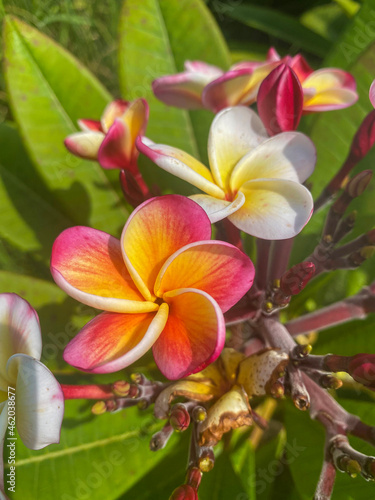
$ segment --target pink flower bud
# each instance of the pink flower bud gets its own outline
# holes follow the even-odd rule
[[[375,390],[375,354],[364,354],[358,354],[352,357],[348,365],[348,373],[358,382],[368,387],[373,390]]]
[[[198,498],[197,491],[189,485],[184,484],[175,489],[171,496],[169,500],[198,500]]]
[[[303,103],[303,91],[299,79],[293,70],[286,64],[282,64],[277,67],[265,78],[260,86],[257,99],[258,112],[268,132],[271,136],[281,132],[287,131],[296,130],[302,115]]]
[[[280,282],[280,287],[283,292],[288,296],[292,295],[296,295],[302,291],[313,276],[315,272],[315,265],[311,262],[307,262],[305,261],[294,266],[290,269],[281,277]]]

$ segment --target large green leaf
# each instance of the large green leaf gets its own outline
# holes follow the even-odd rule
[[[57,210],[53,204],[50,194],[43,185],[28,158],[16,129],[10,124],[2,123],[0,127],[0,209],[2,216],[2,223],[0,227],[0,237],[14,245],[22,252],[31,252],[35,258],[47,263],[49,260],[54,239],[62,230],[73,223]]]
[[[66,216],[76,223],[89,225],[112,232],[118,232],[126,217],[126,211],[119,206],[119,199],[104,172],[98,164],[77,159],[65,150],[63,143],[65,137],[76,130],[75,121],[81,117],[98,118],[110,97],[97,81],[76,59],[50,39],[21,21],[11,17],[6,17],[3,32],[5,49],[4,60],[5,75],[13,113],[20,129],[25,145],[38,172]]]
[[[154,453],[149,450],[149,442],[151,435],[161,427],[149,411],[142,415],[137,408],[132,408],[113,414],[107,414],[97,417],[91,414],[90,405],[81,401],[66,401],[65,412],[60,443],[36,452],[26,448],[18,437],[17,444],[17,460],[16,465],[17,483],[16,494],[12,495],[13,500],[37,499],[46,500],[57,498],[64,500],[75,500],[79,498],[90,498],[90,500],[115,500],[130,488],[150,469],[165,456],[163,452]],[[169,444],[169,451],[173,450],[173,438]],[[143,487],[152,490],[152,483]]]
[[[226,69],[230,61],[229,54],[223,38],[212,16],[201,0],[147,0],[140,2],[136,0],[125,0],[120,25],[120,82],[123,96],[129,99],[144,96],[150,104],[150,119],[146,135],[157,142],[169,144],[180,148],[206,161],[208,128],[213,118],[212,112],[204,111],[189,112],[164,105],[153,96],[151,82],[158,77],[182,71],[184,60],[202,60]],[[147,173],[153,181],[171,188],[171,177],[152,166]],[[184,183],[175,181],[179,190],[183,188]],[[187,192],[191,192],[191,186]]]
[[[320,35],[312,31],[293,17],[276,10],[252,5],[243,5],[239,4],[228,10],[227,14],[234,19],[252,28],[254,28],[293,44],[297,48],[303,49],[318,56],[324,56],[330,47],[330,43]]]

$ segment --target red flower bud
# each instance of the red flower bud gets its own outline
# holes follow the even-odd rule
[[[375,390],[375,354],[364,354],[358,354],[352,357],[348,365],[348,373],[358,382],[368,387],[373,390]]]
[[[359,128],[352,142],[351,149],[349,154],[349,158],[354,165],[360,161],[369,151],[375,143],[375,109],[366,116]]]
[[[174,405],[171,411],[170,418],[170,425],[177,431],[181,432],[185,431],[188,427],[190,423],[190,416],[184,404],[181,403]]]
[[[171,496],[169,500],[198,500],[198,498],[197,491],[189,485],[184,484],[175,489]]]
[[[270,73],[263,81],[259,89],[257,99],[258,112],[268,132],[271,136],[281,132],[287,131],[296,130],[302,115],[303,103],[303,91],[299,79],[293,70],[286,64],[281,64]]]
[[[313,276],[315,272],[315,265],[311,262],[306,261],[301,263],[294,266],[290,269],[281,277],[280,282],[280,287],[283,293],[288,296],[297,294],[301,292]]]

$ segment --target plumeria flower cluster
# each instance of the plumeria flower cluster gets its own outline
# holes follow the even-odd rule
[[[42,348],[42,340],[39,322],[36,311],[23,299],[16,294],[4,293],[0,295],[0,340],[1,344],[0,357],[0,500],[8,499],[5,490],[15,491],[3,478],[3,448],[8,428],[9,430],[8,447],[15,444],[16,429],[24,444],[30,449],[39,450],[53,443],[58,443],[60,439],[60,432],[64,410],[64,400],[62,388],[48,368],[39,361],[41,356]]]
[[[355,103],[357,98],[355,81],[350,74],[342,70],[334,68],[325,68],[315,71],[310,67],[302,55],[282,57],[271,47],[264,62],[246,61],[233,65],[226,73],[217,67],[212,66],[200,61],[186,61],[184,72],[159,78],[153,82],[153,90],[156,96],[164,103],[186,109],[193,109],[206,108],[216,113],[226,107],[236,105],[249,105],[263,98],[266,88],[273,86],[275,81],[280,80],[280,84],[284,86],[287,93],[301,103],[301,111],[307,112],[318,112],[344,108]],[[280,102],[276,105],[288,114],[292,114],[294,108],[284,109],[285,104]],[[275,88],[275,95],[280,98]]]
[[[79,370],[95,374],[116,372],[132,365],[150,350],[162,377],[152,380],[141,373],[133,373],[130,380],[119,379],[112,383],[60,387],[48,370],[36,360],[40,358],[40,331],[34,311],[21,299],[4,294],[4,325],[14,325],[0,332],[6,347],[0,366],[0,433],[5,427],[6,385],[17,384],[20,411],[36,393],[33,404],[49,404],[50,426],[43,438],[31,431],[40,424],[35,415],[24,442],[36,449],[57,440],[64,399],[95,399],[92,410],[95,415],[122,410],[135,405],[144,410],[152,406],[155,417],[163,421],[163,427],[150,440],[151,451],[163,449],[174,432],[191,431],[186,481],[171,494],[170,500],[197,500],[202,474],[211,470],[215,462],[215,446],[233,431],[255,425],[265,431],[269,423],[259,401],[289,397],[300,411],[307,411],[326,428],[324,461],[314,500],[330,499],[337,470],[375,481],[375,457],[362,454],[349,445],[348,435],[354,435],[375,446],[375,428],[343,409],[331,394],[349,380],[374,391],[375,354],[355,353],[350,357],[333,354],[318,357],[302,335],[375,312],[375,284],[363,288],[357,295],[283,324],[280,313],[317,275],[337,269],[355,269],[374,254],[375,234],[371,229],[357,238],[342,244],[355,225],[355,215],[347,210],[354,199],[362,196],[372,178],[370,170],[351,175],[352,169],[367,154],[375,142],[374,111],[366,117],[355,136],[347,159],[315,203],[305,183],[315,168],[316,152],[311,139],[296,130],[303,113],[343,108],[356,102],[355,82],[349,74],[337,69],[312,70],[301,55],[282,58],[271,48],[265,62],[243,62],[226,72],[201,62],[186,62],[185,73],[160,78],[152,85],[156,96],[168,104],[192,109],[205,107],[215,112],[208,139],[208,167],[187,153],[167,144],[157,144],[145,135],[149,107],[143,99],[130,102],[119,100],[108,105],[101,120],[80,120],[83,131],[68,137],[65,144],[72,153],[99,162],[103,168],[118,168],[125,199],[135,207],[119,238],[89,227],[71,227],[58,236],[52,249],[51,272],[56,283],[72,298],[101,311],[70,342],[63,353],[65,361]],[[153,196],[143,179],[137,165],[139,153],[148,157],[157,166],[199,188],[201,194]],[[315,211],[335,198],[327,214],[320,241],[302,261],[289,268],[292,245]],[[257,251],[256,268],[243,250],[243,232],[254,238]],[[23,365],[31,365],[27,388],[20,374]],[[247,106],[257,101],[259,115]],[[335,374],[347,372],[345,380]],[[13,324],[13,314],[22,322]],[[375,101],[373,85],[369,97]]]

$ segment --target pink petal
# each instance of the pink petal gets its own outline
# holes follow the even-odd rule
[[[68,294],[83,303],[96,308],[116,312],[139,312],[156,310],[157,305],[145,302],[132,280],[125,266],[122,256],[120,241],[104,232],[81,226],[70,228],[61,233],[53,245],[51,261],[51,273],[57,284]]]
[[[253,74],[253,70],[245,67],[244,69],[230,70],[220,77],[208,84],[204,89],[202,95],[202,101],[205,107],[216,113],[229,106],[234,106],[240,104],[244,104],[244,96],[247,96],[246,104],[249,104],[255,101],[257,88],[251,86],[251,75]]]
[[[78,119],[78,124],[81,130],[84,131],[88,131],[103,132],[100,121],[88,119],[80,119],[79,121]]]
[[[152,82],[152,89],[156,97],[165,104],[185,109],[199,109],[203,108],[201,100],[202,92],[207,82],[207,77],[199,73],[189,71],[169,76],[165,76],[157,79]]]
[[[254,277],[254,267],[249,257],[231,244],[220,241],[208,241],[192,243],[182,248],[171,256],[162,267],[155,283],[155,294],[160,297],[170,291],[182,288],[192,288],[204,291],[217,302],[224,313],[242,298],[252,285]]]
[[[126,224],[121,237],[123,256],[127,267],[134,281],[146,299],[151,300],[156,278],[165,261],[175,252],[184,246],[192,242],[210,239],[211,235],[211,224],[204,210],[197,204],[188,198],[177,195],[167,195],[148,200],[134,210]]]
[[[220,76],[224,73],[219,67],[212,65],[206,63],[202,61],[185,61],[184,66],[185,70],[189,72],[197,73],[207,78],[206,83]]]
[[[313,69],[309,66],[306,60],[302,55],[298,54],[292,58],[289,64],[291,68],[296,74],[298,78],[301,83],[311,74],[313,73]]]
[[[168,379],[175,380],[196,372],[200,371],[217,358],[224,347],[225,339],[225,325],[223,315],[217,303],[209,295],[202,291],[191,289],[183,289],[168,293],[164,297],[170,308],[168,320],[162,333],[154,345],[153,350],[155,361],[161,371]]]
[[[101,145],[98,152],[98,161],[103,168],[109,169],[113,169],[117,168],[129,170],[133,175],[138,173],[138,169],[137,164],[132,162],[131,134],[126,125],[119,117],[110,128]]]
[[[168,308],[167,304],[162,304],[158,311],[153,313],[129,314],[102,313],[89,322],[69,344],[65,349],[64,354],[65,361],[79,369],[93,373],[111,373],[122,369],[136,361],[151,348],[161,333],[166,323],[168,316]]]
[[[375,108],[375,80],[374,80],[371,85],[369,91],[369,97],[370,101],[374,108]]]

